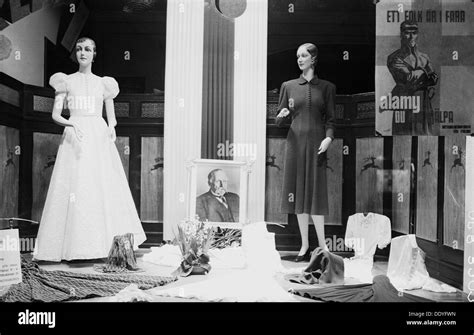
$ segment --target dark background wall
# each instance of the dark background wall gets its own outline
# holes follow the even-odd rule
[[[299,76],[300,72],[296,64],[296,50],[299,45],[310,41],[319,47],[319,58],[317,68],[318,76],[337,84],[337,94],[350,94],[374,91],[375,31],[375,5],[370,0],[322,0],[316,1],[302,0],[270,0],[268,12],[268,39],[267,90],[279,89],[282,82]],[[108,75],[116,77],[124,93],[152,93],[154,89],[164,90],[166,19],[166,1],[159,1],[146,11],[129,13],[123,11],[123,1],[112,0],[88,1],[86,3],[91,12],[81,34],[95,39],[98,47],[98,56],[93,70],[100,75]],[[47,49],[46,79],[55,72],[74,72],[77,68],[70,55],[59,43],[55,46],[50,43]],[[62,27],[58,39],[62,38],[72,15],[65,12],[62,22]],[[131,51],[130,61],[124,60],[124,51]],[[343,60],[344,52],[348,52],[349,59]]]
[[[268,90],[279,88],[282,82],[299,76],[300,72],[296,63],[296,51],[298,46],[306,42],[317,44],[319,51],[318,63],[316,70],[319,77],[334,82],[337,87],[337,94],[350,94],[374,91],[375,33],[375,6],[371,0],[324,0],[318,1],[270,0],[268,16],[268,45],[267,86]],[[349,60],[343,60],[344,51],[348,52]]]
[[[97,47],[97,57],[94,64],[93,71],[100,76],[112,76],[118,80],[122,93],[153,93],[154,89],[164,91],[166,45],[165,41],[166,35],[166,1],[159,1],[150,8],[129,13],[123,10],[125,1],[94,0],[84,1],[91,12],[85,24],[80,36],[87,36],[95,40]],[[77,71],[77,66],[72,59],[72,55],[58,42],[56,46],[49,42],[46,51],[46,78],[56,72],[64,72],[69,73]],[[67,28],[67,24],[62,24],[57,40],[61,40]],[[62,19],[64,23],[69,22],[72,15],[66,11]],[[129,52],[129,59],[124,59]]]

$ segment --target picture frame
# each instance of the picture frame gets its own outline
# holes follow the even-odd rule
[[[187,218],[192,219],[197,218],[212,226],[223,228],[242,229],[243,225],[247,224],[248,194],[248,185],[249,175],[253,161],[248,162],[228,160],[200,159],[194,159],[189,162],[188,167]]]

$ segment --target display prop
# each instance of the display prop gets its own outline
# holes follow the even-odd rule
[[[474,24],[474,2],[467,0],[454,1],[446,0],[423,1],[419,0],[402,1],[398,0],[385,0],[378,3],[376,9],[376,67],[375,71],[376,87],[376,133],[383,136],[402,135],[426,135],[443,136],[455,134],[471,134],[473,130],[472,112],[474,105],[471,89],[474,84]]]
[[[182,260],[180,266],[172,274],[185,277],[193,274],[204,275],[208,273],[211,269],[209,253],[209,250],[214,239],[214,228],[206,223],[195,219],[196,220],[185,220],[178,225],[178,235],[176,239],[182,255]]]
[[[189,171],[188,202],[188,213],[187,218],[192,219],[196,218],[214,227],[239,229],[247,222],[248,176],[251,171],[252,161],[247,163],[238,161],[221,160],[197,159],[190,162],[188,167]]]
[[[8,229],[4,230],[0,230],[0,287],[20,283],[22,282],[20,251],[20,242],[18,229]]]

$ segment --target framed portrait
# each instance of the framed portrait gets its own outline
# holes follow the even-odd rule
[[[240,229],[247,222],[248,176],[250,172],[250,164],[245,162],[225,160],[195,159],[189,164],[188,195],[188,217],[193,218],[198,217],[199,220],[206,221],[211,225],[226,228]]]

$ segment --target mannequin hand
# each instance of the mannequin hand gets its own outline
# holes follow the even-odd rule
[[[73,124],[72,126],[74,130],[76,137],[78,141],[82,141],[84,137],[84,134],[81,129],[77,124]]]
[[[291,113],[290,112],[287,108],[283,108],[277,116],[278,118],[282,118],[287,116]]]
[[[109,126],[110,138],[112,142],[115,142],[116,140],[116,136],[115,127],[111,126]]]
[[[326,137],[321,143],[321,144],[318,150],[318,154],[320,154],[326,151],[331,143],[332,141],[332,139],[330,137]]]

